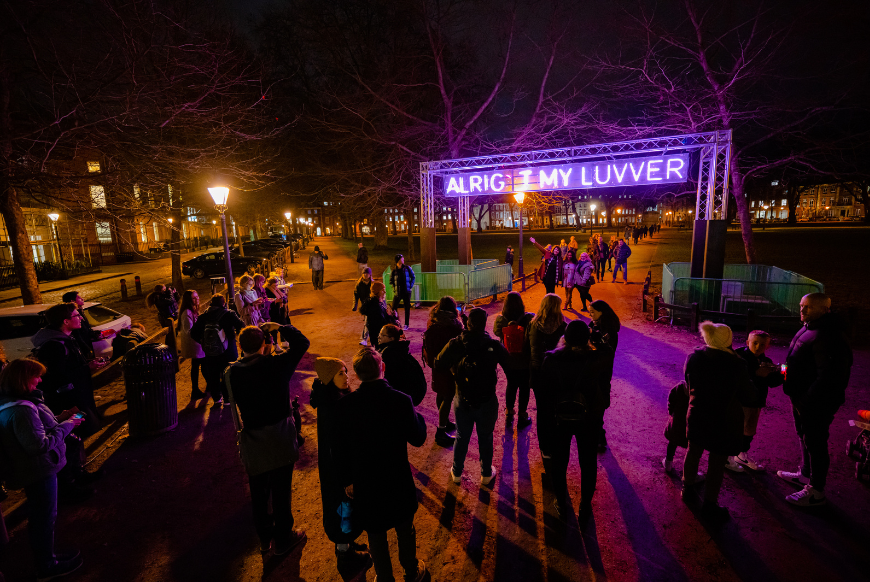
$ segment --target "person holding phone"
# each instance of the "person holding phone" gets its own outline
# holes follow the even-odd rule
[[[3,463],[7,470],[6,481],[11,488],[24,488],[28,503],[28,532],[35,560],[38,579],[48,579],[65,575],[77,570],[83,562],[79,551],[55,552],[54,531],[57,515],[58,497],[58,472],[66,465],[66,447],[64,439],[84,420],[72,410],[66,410],[56,416],[44,403],[42,392],[38,388],[46,369],[41,363],[30,359],[19,359],[11,362],[0,372],[0,441],[3,453]]]
[[[234,298],[235,305],[240,317],[246,326],[259,326],[263,321],[261,307],[264,301],[258,294],[254,287],[254,279],[247,275],[243,275],[239,281],[239,289]]]

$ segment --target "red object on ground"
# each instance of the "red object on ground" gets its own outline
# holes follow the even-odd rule
[[[865,421],[870,422],[870,410],[859,410],[858,413],[859,418],[860,418]]]

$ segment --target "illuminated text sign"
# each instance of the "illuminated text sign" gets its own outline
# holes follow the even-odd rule
[[[676,154],[655,157],[637,158],[619,161],[601,161],[554,165],[531,168],[518,168],[444,175],[444,196],[449,197],[531,191],[544,191],[678,183],[687,181],[688,154]]]

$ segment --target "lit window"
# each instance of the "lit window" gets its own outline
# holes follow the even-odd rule
[[[101,171],[100,162],[96,161],[88,161],[87,164],[88,169],[89,173],[97,173]]]
[[[781,206],[786,206],[787,204],[787,199],[782,199],[781,202]]]
[[[755,206],[755,201],[752,201],[751,206],[752,207],[754,208]]]
[[[324,202],[324,206],[327,206],[328,204],[328,202]]]
[[[774,180],[771,182],[771,186],[777,186],[779,185],[779,181],[778,180]]]
[[[100,242],[112,242],[112,237],[111,230],[109,222],[95,222],[96,228],[97,237]]]
[[[147,237],[146,228],[144,223],[140,223],[140,228],[141,242],[147,242]]]
[[[106,201],[104,187],[100,186],[92,185],[90,188],[90,193],[92,201],[92,208],[106,208]]]
[[[140,188],[138,184],[134,184],[133,189],[134,197],[137,201],[140,197]]]

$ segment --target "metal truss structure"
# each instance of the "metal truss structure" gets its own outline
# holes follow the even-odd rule
[[[545,167],[550,164],[611,159],[615,160],[645,154],[659,154],[700,151],[698,171],[696,210],[696,220],[726,219],[727,213],[732,135],[731,130],[716,131],[571,147],[435,161],[421,163],[420,172],[421,194],[421,228],[435,227],[435,176],[441,177],[464,172],[512,168],[517,166],[534,167]],[[461,196],[458,200],[458,225],[469,226],[470,196]]]

